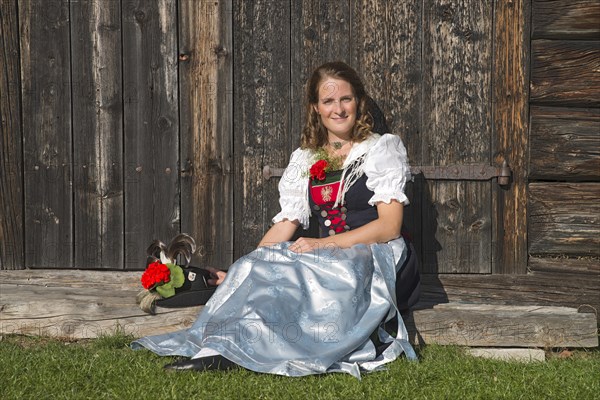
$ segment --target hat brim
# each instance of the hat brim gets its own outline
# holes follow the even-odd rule
[[[182,287],[175,289],[175,295],[167,298],[163,298],[156,301],[156,305],[160,307],[170,308],[189,307],[201,305],[205,305],[216,290],[217,286],[208,285],[207,280],[211,278],[209,271],[198,267],[190,266],[182,267],[184,273],[185,281]]]
[[[192,290],[180,292],[171,297],[157,300],[156,305],[160,307],[171,308],[190,307],[192,306],[205,305],[216,290],[216,287],[209,287],[202,290]]]

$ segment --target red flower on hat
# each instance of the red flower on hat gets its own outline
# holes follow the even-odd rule
[[[311,179],[315,180],[319,180],[321,181],[325,179],[326,175],[326,168],[328,167],[329,163],[325,160],[319,160],[313,164],[310,169],[310,173]]]
[[[157,261],[150,264],[147,268],[143,274],[141,278],[142,286],[146,289],[150,289],[157,285],[169,282],[171,273],[167,265],[161,263]]]

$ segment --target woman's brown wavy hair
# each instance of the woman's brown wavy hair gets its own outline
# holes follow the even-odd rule
[[[315,150],[327,144],[328,140],[327,130],[322,123],[320,117],[314,107],[318,102],[319,98],[318,94],[320,83],[327,78],[343,80],[349,83],[357,100],[357,118],[353,129],[351,141],[356,142],[362,142],[370,136],[373,125],[373,119],[371,115],[368,111],[367,93],[361,80],[355,70],[343,62],[337,61],[323,64],[314,71],[307,84],[306,91],[306,122],[302,132],[301,141],[301,148]]]

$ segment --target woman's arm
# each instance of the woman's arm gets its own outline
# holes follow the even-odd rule
[[[300,224],[298,220],[290,221],[286,219],[276,223],[268,230],[259,243],[257,247],[267,246],[286,241],[290,240],[293,236],[297,229]]]
[[[384,202],[377,203],[378,218],[356,229],[324,238],[317,239],[301,237],[294,244],[290,246],[290,250],[297,252],[307,252],[319,247],[330,246],[336,246],[342,248],[349,248],[356,244],[365,244],[380,243],[395,239],[400,236],[403,216],[403,211],[404,205],[396,200],[392,200],[389,204]]]

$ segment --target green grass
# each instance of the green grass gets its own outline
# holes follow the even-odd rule
[[[485,360],[464,355],[463,349],[456,347],[428,346],[417,350],[420,359],[418,363],[400,359],[390,364],[388,370],[363,375],[362,382],[347,374],[330,374],[297,378],[291,378],[256,373],[244,370],[203,372],[165,372],[161,367],[175,359],[170,357],[161,358],[146,350],[134,351],[128,348],[131,337],[115,336],[94,340],[69,343],[53,340],[6,335],[0,342],[0,399],[268,399],[509,399],[594,399],[600,392],[600,351],[575,351],[571,357],[563,359],[551,353],[545,363],[520,363]]]

